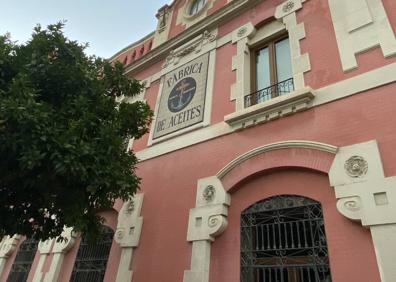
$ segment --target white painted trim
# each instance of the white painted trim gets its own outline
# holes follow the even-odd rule
[[[135,153],[140,161],[143,161],[149,159],[180,149],[202,142],[230,133],[232,130],[228,124],[224,122],[220,122],[211,126],[206,127],[199,130],[196,130],[183,135],[178,136],[174,138],[144,149]]]
[[[291,140],[289,141],[285,141],[268,144],[258,147],[247,152],[239,156],[230,162],[219,171],[216,175],[220,180],[229,172],[237,166],[243,162],[257,155],[276,150],[284,149],[299,148],[309,149],[321,151],[326,152],[333,154],[337,153],[337,147],[332,145],[327,144],[318,142],[302,140]]]
[[[162,95],[162,90],[164,85],[164,81],[163,76],[160,81],[160,84],[156,100],[156,103],[154,113],[153,122],[152,120],[151,128],[149,132],[149,137],[147,146],[149,146],[153,145],[153,133],[154,135],[155,128],[157,121],[157,114],[159,109],[161,97]]]
[[[322,104],[327,103],[340,99],[381,86],[391,83],[396,81],[396,62],[388,65],[373,70],[333,84],[326,86],[315,91],[316,93],[316,97],[314,101],[314,107]]]

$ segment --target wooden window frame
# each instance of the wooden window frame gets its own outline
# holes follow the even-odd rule
[[[193,16],[197,14],[203,9],[205,5],[207,0],[194,0],[190,6],[188,10],[188,14],[189,16]],[[199,8],[199,6],[201,3],[202,1],[202,4]]]
[[[275,44],[289,37],[287,32],[283,31],[282,32],[275,34],[268,38],[250,47],[250,51],[251,57],[250,55],[251,63],[250,61],[251,71],[251,88],[250,90],[253,95],[253,101],[252,105],[257,103],[257,91],[262,90],[257,88],[257,58],[259,51],[265,48],[269,48],[269,60],[270,76],[270,80],[271,86],[279,83],[277,75],[276,57]],[[274,98],[278,96],[273,93],[270,98]]]

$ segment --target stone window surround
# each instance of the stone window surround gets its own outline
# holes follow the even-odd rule
[[[331,145],[312,141],[290,140],[261,146],[240,155],[230,162],[215,175],[197,180],[197,187],[196,206],[190,210],[187,237],[187,241],[192,243],[191,268],[184,272],[183,282],[209,282],[211,244],[215,243],[215,238],[221,235],[227,227],[228,209],[231,205],[231,195],[224,189],[222,180],[225,175],[244,162],[258,155],[276,150],[302,148],[309,150],[326,152],[335,155],[331,167],[326,169],[330,182],[330,186],[334,187],[337,200],[336,208],[343,215],[349,219],[356,221],[360,221],[363,226],[370,228],[379,270],[382,282],[391,282],[396,276],[396,270],[394,266],[394,254],[396,250],[396,244],[393,239],[396,235],[396,195],[393,191],[396,185],[396,177],[385,177],[378,146],[375,140],[338,148]]]
[[[196,0],[186,0],[185,4],[178,9],[177,14],[176,24],[181,25],[179,24],[185,25],[186,28],[201,20],[205,17],[207,16],[207,12],[213,5],[213,3],[217,0],[205,0],[204,4],[199,11],[192,15],[190,15],[190,10],[193,4]]]
[[[207,10],[207,7],[208,3],[212,0],[203,0],[204,2],[201,8],[198,10],[193,14],[191,14],[191,10],[193,5],[198,1],[201,1],[199,0],[188,0],[186,3],[184,11],[184,17],[188,20],[192,20],[196,17],[197,17],[203,12],[206,10]]]
[[[310,71],[311,68],[308,54],[301,54],[300,40],[305,38],[305,32],[304,23],[297,24],[296,12],[302,8],[302,3],[306,0],[289,0],[278,6],[275,13],[275,17],[279,21],[274,21],[257,30],[252,23],[248,23],[235,30],[232,35],[232,43],[237,45],[237,54],[233,58],[232,67],[236,74],[236,82],[232,87],[230,100],[236,103],[236,112],[226,116],[224,120],[233,127],[234,131],[262,122],[264,122],[300,111],[304,110],[312,106],[312,101],[315,96],[313,90],[305,85],[304,77],[304,73]],[[290,42],[291,61],[295,91],[284,95],[279,99],[272,99],[255,105],[254,109],[250,107],[244,108],[244,97],[251,92],[251,72],[252,68],[251,51],[262,42],[287,31]],[[298,96],[297,93],[303,93]]]

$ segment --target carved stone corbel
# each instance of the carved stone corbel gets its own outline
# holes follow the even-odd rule
[[[224,189],[220,180],[215,176],[207,178],[201,179],[198,182],[196,201],[196,207],[190,210],[188,228],[187,241],[192,242],[192,246],[191,269],[184,272],[183,282],[209,282],[209,276],[210,256],[211,244],[227,227],[227,222],[228,208],[230,205],[230,195]]]
[[[63,233],[62,231],[61,237],[63,237],[63,240],[58,240],[59,238],[54,239],[55,243],[52,249],[53,256],[49,271],[45,274],[43,282],[49,282],[58,281],[59,276],[60,272],[63,262],[64,258],[67,253],[74,245],[77,235],[71,227],[67,228],[65,227]]]
[[[396,270],[394,262],[394,255],[396,252],[396,243],[394,239],[396,236],[396,177],[385,177],[378,147],[376,141],[368,142],[340,148],[336,156],[329,172],[330,184],[334,187],[337,200],[337,208],[340,213],[351,220],[360,221],[362,225],[370,229],[374,246],[382,282],[389,282],[394,281],[396,274]]]
[[[12,236],[4,236],[0,243],[0,277],[4,269],[5,264],[8,258],[15,250],[21,237],[20,235],[16,235]]]
[[[133,272],[130,268],[131,263],[133,258],[133,249],[137,247],[139,243],[143,221],[143,217],[140,216],[143,200],[143,194],[136,194],[131,200],[124,203],[119,213],[118,218],[117,229],[115,235],[115,240],[120,246],[122,248],[121,253],[121,257],[117,273],[116,282],[128,282],[132,281]]]

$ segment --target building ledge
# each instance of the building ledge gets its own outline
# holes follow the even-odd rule
[[[230,125],[235,130],[237,130],[253,126],[257,124],[262,123],[308,109],[312,106],[312,102],[315,96],[314,92],[309,86],[304,88],[301,88],[292,92],[272,99],[249,107],[234,113],[225,116],[224,121]]]

